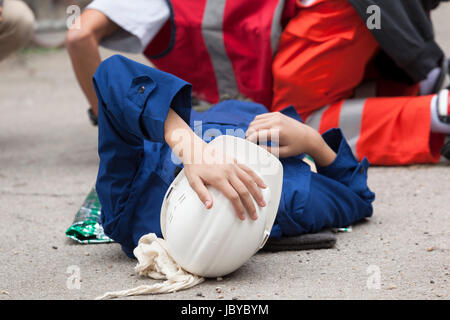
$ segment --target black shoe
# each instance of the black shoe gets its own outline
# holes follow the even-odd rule
[[[89,118],[89,119],[91,122],[93,126],[97,126],[98,125],[98,121],[97,117],[94,113],[93,109],[91,108],[90,107],[87,111]]]

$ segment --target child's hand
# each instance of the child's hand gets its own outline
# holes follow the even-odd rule
[[[310,152],[312,148],[312,144],[316,141],[321,138],[317,131],[306,125],[290,117],[278,112],[257,115],[250,124],[246,133],[247,139],[255,143],[264,139],[267,141],[275,142],[276,145],[270,147],[262,145],[260,146],[264,147],[274,154],[278,154],[280,158],[287,157]]]
[[[165,124],[164,131],[166,141],[177,156],[183,162],[186,176],[191,186],[208,209],[213,206],[213,199],[205,185],[210,185],[216,188],[230,200],[237,214],[240,219],[245,219],[244,207],[252,219],[257,220],[256,208],[253,203],[252,196],[261,207],[266,206],[260,188],[266,188],[262,179],[249,168],[232,160],[224,159],[222,155],[215,154],[208,151],[208,145],[192,131],[182,119],[170,108]]]
[[[336,154],[328,145],[317,131],[310,127],[294,119],[277,112],[272,113],[268,113],[256,116],[250,124],[246,134],[248,140],[255,142],[263,140],[268,141],[275,142],[278,146],[268,146],[260,145],[281,158],[297,155],[302,153],[306,153],[313,157],[316,164],[320,166],[328,166],[335,160]]]
[[[230,200],[234,208],[237,215],[241,220],[245,219],[245,209],[253,220],[257,219],[256,209],[253,203],[252,196],[261,207],[266,206],[260,188],[266,188],[266,186],[260,177],[255,174],[251,169],[244,165],[233,161],[222,162],[213,164],[196,163],[184,165],[186,176],[191,186],[208,209],[213,206],[213,199],[205,185],[210,185],[216,188]]]

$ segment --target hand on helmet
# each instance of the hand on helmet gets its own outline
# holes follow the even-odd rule
[[[219,190],[226,198],[230,200],[237,215],[241,220],[245,220],[245,212],[246,210],[251,219],[256,220],[257,216],[256,209],[252,199],[253,197],[260,207],[264,207],[266,204],[263,198],[260,188],[266,188],[266,186],[260,177],[249,168],[232,160],[220,159],[216,159],[215,163],[193,163],[184,165],[186,176],[191,186],[208,209],[213,206],[213,199],[206,186],[209,185]]]
[[[266,188],[265,184],[259,176],[246,166],[238,163],[233,159],[228,159],[222,154],[215,153],[214,148],[208,148],[208,144],[198,137],[174,111],[170,109],[165,123],[164,132],[166,141],[178,157],[183,162],[186,176],[191,186],[208,209],[213,206],[213,199],[206,186],[209,185],[217,189],[230,200],[237,214],[240,219],[245,219],[245,209],[252,219],[257,220],[257,215],[256,210],[252,198],[255,199],[259,206],[264,207],[265,203],[260,188]]]

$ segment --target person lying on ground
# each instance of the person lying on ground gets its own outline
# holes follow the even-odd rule
[[[271,152],[279,153],[284,173],[282,194],[276,220],[270,235],[276,238],[317,232],[328,227],[343,227],[372,215],[374,195],[367,186],[367,171],[370,163],[364,158],[359,164],[354,157],[340,130],[332,129],[322,135],[302,123],[294,108],[288,108],[276,113],[270,113],[262,104],[233,100],[226,100],[201,113],[191,109],[191,85],[172,75],[116,55],[101,63],[94,76],[94,85],[99,102],[98,124],[99,134],[98,150],[100,159],[96,188],[101,205],[101,221],[106,235],[121,244],[123,251],[131,257],[140,237],[148,233],[154,233],[161,238],[160,221],[160,209],[165,194],[180,168],[183,167],[190,184],[206,208],[214,208],[214,200],[206,187],[212,186],[224,194],[232,203],[234,209],[240,219],[257,219],[252,197],[259,206],[266,206],[260,189],[265,187],[264,183],[254,172],[244,165],[232,162],[222,162],[212,165],[202,161],[195,161],[195,156],[202,152],[212,138],[220,134],[231,134],[257,142],[263,134],[279,132],[278,146],[266,146]],[[313,157],[317,167],[317,173],[312,172],[309,165],[302,161],[305,153]],[[180,131],[186,139],[180,140]]]
[[[68,48],[77,77],[92,107],[91,118],[95,123],[97,99],[90,80],[100,61],[98,50],[99,43],[110,48],[142,52],[160,69],[178,76],[193,84],[196,96],[213,104],[225,96],[232,97],[241,95],[263,104],[272,112],[293,105],[304,120],[322,133],[333,127],[341,127],[357,159],[367,157],[372,164],[385,165],[404,165],[416,163],[434,163],[440,161],[441,154],[450,156],[450,143],[444,146],[445,135],[450,132],[450,126],[439,119],[447,117],[443,108],[437,108],[437,95],[419,96],[429,93],[435,94],[443,88],[448,74],[445,56],[435,41],[427,11],[441,1],[397,1],[393,4],[383,1],[350,1],[344,0],[286,1],[282,7],[277,7],[277,1],[247,1],[213,10],[207,3],[194,1],[188,7],[181,1],[171,1],[171,7],[161,0],[130,5],[119,1],[95,0],[80,17],[81,30],[69,30],[67,37]],[[384,18],[381,29],[369,29],[366,23],[369,3],[378,5]],[[373,77],[366,70],[372,61],[377,76]],[[439,103],[444,106],[446,97],[442,96]],[[252,27],[257,29],[259,37],[255,37]],[[156,7],[161,7],[158,12],[150,14]],[[421,24],[410,23],[420,18]],[[365,85],[368,80],[371,86],[368,90]]]

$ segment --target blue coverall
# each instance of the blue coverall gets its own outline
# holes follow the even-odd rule
[[[102,62],[94,76],[94,85],[98,98],[98,122],[99,134],[98,149],[100,160],[96,188],[102,208],[101,221],[106,235],[121,244],[123,251],[131,257],[140,237],[148,233],[154,233],[161,238],[160,221],[160,210],[165,193],[175,176],[176,168],[182,166],[171,160],[171,149],[164,141],[164,123],[170,107],[197,132],[199,128],[193,128],[194,121],[201,121],[202,132],[214,127],[224,133],[226,129],[240,129],[243,133],[256,115],[268,112],[264,106],[255,103],[231,100],[219,103],[204,113],[195,112],[191,107],[191,85],[172,75],[135,62],[122,56],[116,55]],[[317,168],[317,173],[311,172],[309,166],[301,160],[303,155],[281,159],[284,169],[283,188],[277,216],[271,232],[271,237],[291,236],[317,232],[326,227],[344,227],[371,215],[374,195],[367,186],[368,161],[357,162],[339,129],[333,129],[323,134],[324,141],[337,153],[337,158],[329,166]],[[286,108],[284,113],[301,121],[294,108]],[[201,137],[207,140],[211,137]]]

